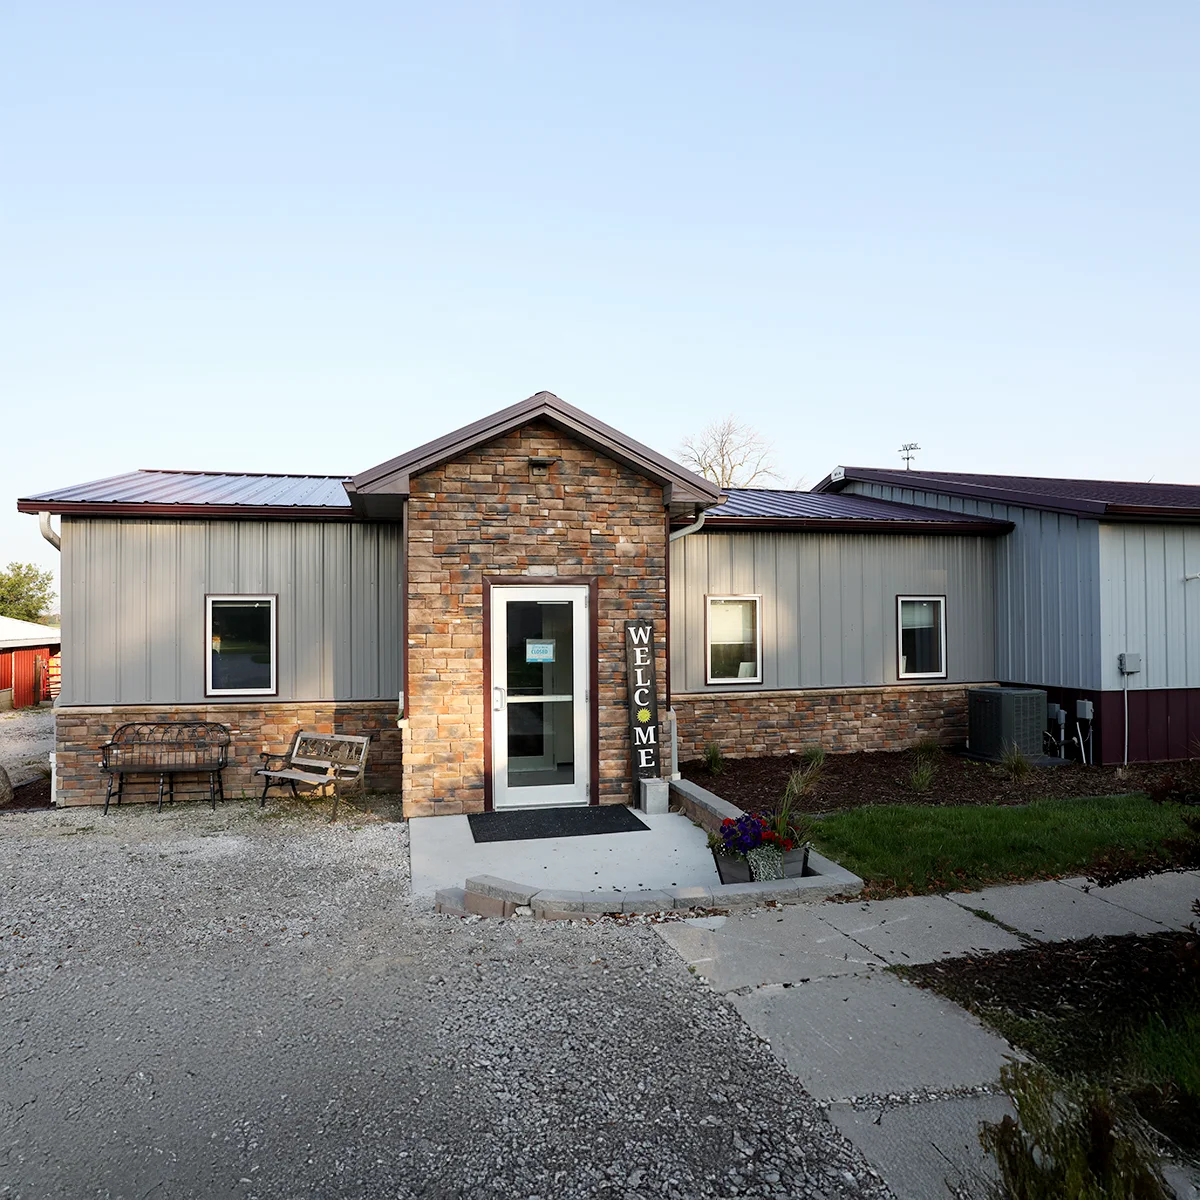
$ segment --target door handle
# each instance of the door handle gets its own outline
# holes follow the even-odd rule
[[[500,712],[504,710],[505,704],[505,688],[497,686],[493,688],[493,711]]]

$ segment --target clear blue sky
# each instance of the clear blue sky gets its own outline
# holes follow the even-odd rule
[[[922,444],[916,466],[1200,482],[1200,156],[1200,4],[653,3],[226,4],[20,3],[0,3],[0,431],[4,452],[0,558],[56,562],[31,518],[15,514],[16,496],[144,466],[351,473],[545,387],[668,453],[707,420],[733,412],[768,435],[789,477],[814,482],[836,464],[896,465],[902,440]]]

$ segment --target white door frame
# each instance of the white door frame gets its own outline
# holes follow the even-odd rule
[[[491,711],[491,793],[493,810],[588,805],[591,798],[591,730],[590,709],[591,687],[589,587],[586,583],[579,585],[493,585],[490,590],[490,694],[484,698]],[[508,706],[512,701],[508,694],[507,663],[507,605],[512,601],[572,604],[572,651],[573,749],[574,779],[573,783],[510,787],[508,783]],[[522,698],[517,703],[532,701]]]

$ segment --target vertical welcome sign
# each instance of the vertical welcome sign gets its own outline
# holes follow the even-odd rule
[[[635,783],[643,779],[660,777],[660,751],[655,658],[654,653],[653,622],[648,620],[630,620],[625,622],[626,655],[629,693],[630,732],[632,751],[632,777]]]

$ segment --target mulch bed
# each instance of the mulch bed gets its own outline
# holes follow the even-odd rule
[[[1031,770],[1025,780],[1013,780],[1001,768],[945,751],[937,759],[931,788],[915,793],[907,783],[918,758],[912,750],[890,752],[863,752],[827,755],[818,780],[809,793],[797,801],[796,807],[805,812],[822,813],[855,808],[868,804],[1003,805],[1024,804],[1035,798],[1123,794],[1146,791],[1164,775],[1185,776],[1200,788],[1200,762],[1119,767],[1088,767],[1075,763]],[[682,776],[747,811],[775,808],[793,771],[804,765],[799,755],[729,759],[720,775],[711,774],[702,759],[681,763]]]
[[[1200,1006],[1200,935],[1192,931],[1084,939],[895,969],[916,985],[935,991],[971,1010],[1052,1069],[1068,1074],[1080,1073],[1105,1082],[1120,1081],[1122,1049],[1131,1030],[1141,1028],[1154,1013],[1169,1015]],[[1200,1110],[1185,1097],[1133,1086],[1130,1096],[1146,1118],[1182,1145],[1194,1149],[1200,1146]]]
[[[902,975],[920,986],[930,988],[977,1012],[1000,1008],[1017,1016],[1032,1017],[1068,1013],[1103,1017],[1106,1024],[1138,1019],[1160,1009],[1166,999],[1200,998],[1200,942],[1195,932],[1172,932],[1076,940],[978,956],[968,956],[901,968]]]
[[[52,809],[50,780],[46,778],[39,778],[14,787],[13,800],[7,804],[0,804],[0,812],[36,809]]]

